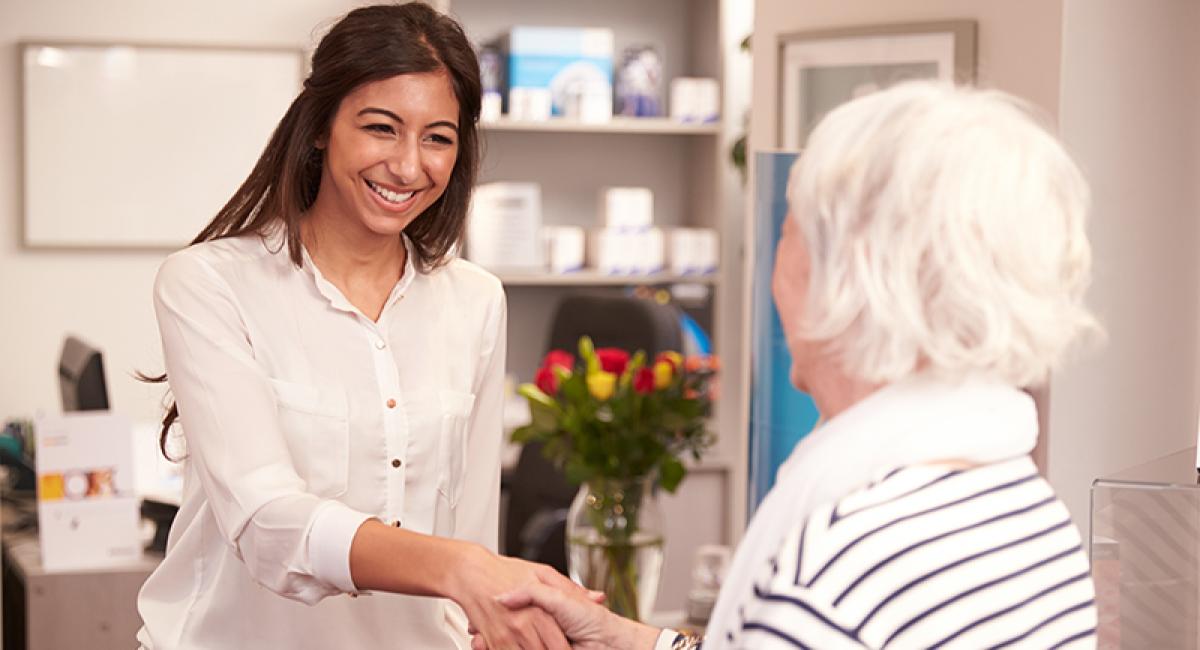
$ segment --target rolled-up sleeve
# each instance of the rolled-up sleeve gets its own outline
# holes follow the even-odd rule
[[[276,398],[264,369],[258,366],[234,291],[206,261],[185,252],[170,256],[160,269],[154,288],[154,300],[170,387],[178,405],[188,461],[196,471],[220,533],[257,582],[283,596],[311,604],[327,596],[353,590],[349,572],[349,545],[361,523],[372,516],[309,493],[305,481],[298,475],[280,425]]]

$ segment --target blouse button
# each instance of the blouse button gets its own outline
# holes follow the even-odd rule
[[[391,460],[391,464],[393,468],[398,468],[402,466],[402,462],[399,458]]]
[[[378,350],[382,350],[386,348],[387,344],[384,340],[381,339],[376,341],[375,346]]]
[[[396,401],[395,399],[389,398],[386,403],[387,408],[391,409],[396,407]]]

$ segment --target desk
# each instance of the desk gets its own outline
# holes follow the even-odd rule
[[[3,558],[4,650],[56,650],[70,648],[87,648],[91,650],[128,649],[136,645],[135,635],[142,625],[136,609],[136,598],[142,584],[162,559],[160,555],[146,555],[140,562],[124,567],[99,570],[47,573],[42,567],[40,545],[35,531],[24,531],[3,536]]]

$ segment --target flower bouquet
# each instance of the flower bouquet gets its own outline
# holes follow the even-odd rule
[[[705,426],[710,411],[717,364],[714,357],[683,357],[675,352],[664,352],[651,361],[641,350],[634,354],[615,348],[596,349],[588,336],[580,339],[578,357],[557,349],[547,354],[532,383],[519,387],[531,408],[531,423],[514,431],[514,442],[542,442],[545,455],[562,468],[568,480],[582,486],[570,510],[567,533],[570,576],[586,587],[606,592],[609,608],[623,616],[640,620],[648,615],[657,591],[662,555],[661,521],[657,512],[654,485],[673,493],[687,473],[681,458],[687,454],[697,461],[714,439]]]

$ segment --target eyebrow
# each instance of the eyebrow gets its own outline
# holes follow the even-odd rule
[[[361,116],[368,114],[378,114],[389,118],[401,124],[405,124],[404,120],[394,113],[386,109],[375,107],[368,107],[359,111],[356,115]],[[457,132],[458,128],[457,124],[447,120],[441,120],[427,124],[425,128],[441,127],[442,126],[450,128]]]

